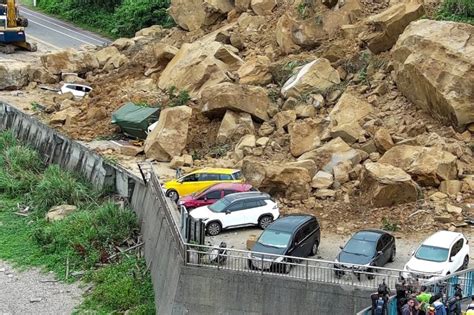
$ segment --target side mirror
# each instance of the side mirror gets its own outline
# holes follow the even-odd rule
[[[415,253],[414,249],[413,252],[412,250],[410,255],[413,256]]]
[[[338,247],[342,250],[343,248],[342,244],[341,246]]]
[[[231,213],[231,211],[227,210],[226,210],[225,214],[228,215]]]
[[[450,257],[449,260],[449,262],[453,262],[452,257]]]

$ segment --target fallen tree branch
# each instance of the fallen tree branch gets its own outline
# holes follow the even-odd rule
[[[123,254],[130,251],[143,245],[144,243],[142,242],[140,243],[139,243],[122,251],[116,253],[110,256],[109,257],[108,259],[109,261],[117,256],[121,254]]]

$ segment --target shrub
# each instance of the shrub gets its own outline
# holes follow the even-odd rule
[[[470,0],[445,0],[441,6],[437,13],[437,19],[444,20],[448,20],[469,23],[474,25],[474,1]]]

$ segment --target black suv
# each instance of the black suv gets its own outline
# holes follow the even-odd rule
[[[280,218],[276,220],[265,229],[256,242],[252,249],[252,253],[249,258],[247,266],[251,269],[259,269],[289,273],[292,266],[286,262],[296,261],[298,257],[304,257],[316,255],[320,242],[320,226],[318,220],[312,215],[296,214]],[[292,256],[296,259],[285,258],[280,256],[272,256],[274,255]],[[268,257],[259,253],[274,254]]]

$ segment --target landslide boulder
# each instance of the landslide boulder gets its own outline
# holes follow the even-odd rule
[[[40,57],[42,65],[51,73],[56,75],[65,72],[69,72],[81,74],[91,71],[100,67],[99,61],[94,53],[86,51],[77,51],[73,49],[68,49],[43,55]]]
[[[421,198],[422,194],[420,189],[416,183],[411,179],[410,175],[401,169],[388,164],[378,163],[367,163],[363,169],[361,183],[361,192],[367,204],[376,207],[386,207],[404,203],[416,201],[417,199]]]
[[[434,147],[426,147],[406,145],[398,145],[387,151],[378,162],[389,164],[401,168],[412,176],[414,180],[424,186],[438,186],[444,180],[457,179],[457,157],[450,153]]]
[[[391,49],[396,42],[399,36],[411,22],[421,17],[425,13],[422,1],[414,0],[407,0],[409,1],[399,3],[392,6],[380,13],[369,17],[365,22],[367,29],[359,35],[359,39],[366,43],[368,48],[375,54]]]
[[[174,20],[179,26],[188,31],[191,31],[199,29],[204,26],[208,26],[213,24],[218,20],[225,17],[225,15],[233,9],[233,1],[229,0],[172,0],[169,10],[169,13]]]
[[[233,140],[239,139],[245,135],[250,134],[255,134],[255,130],[253,122],[250,114],[242,112],[238,113],[230,110],[227,110],[225,114],[220,125],[217,136],[217,143],[224,143]]]
[[[0,62],[0,90],[12,90],[19,89],[25,86],[29,83],[29,71],[30,67],[28,64],[19,62],[10,62],[8,63]]]
[[[167,108],[161,111],[157,126],[153,130],[147,137],[145,141],[145,153],[147,158],[149,158],[164,162],[169,162],[175,156],[180,156],[186,145],[187,139],[189,120],[191,118],[192,110],[189,106],[180,106]]]
[[[269,58],[265,56],[255,56],[248,60],[241,66],[237,72],[239,79],[239,84],[260,85],[265,85],[271,82],[272,78],[269,67],[271,62]]]
[[[313,119],[307,119],[303,120],[299,120],[295,122],[290,124],[288,129],[290,137],[290,150],[291,154],[295,157],[299,157],[304,153],[315,149],[319,146],[321,142],[320,137],[323,127],[320,121]]]
[[[408,99],[419,107],[429,112],[437,119],[458,129],[463,129],[469,124],[474,122],[474,48],[474,26],[468,24],[442,21],[420,20],[410,24],[398,40],[392,51],[396,76],[395,80],[399,89]]]
[[[286,97],[298,97],[306,93],[317,91],[323,91],[335,85],[340,83],[340,77],[338,71],[331,66],[329,60],[323,58],[319,58],[303,66],[299,72],[288,80],[281,89],[281,93]]]
[[[244,112],[250,114],[255,119],[259,121],[264,121],[269,119],[267,112],[267,110],[270,105],[266,90],[260,87],[240,85],[226,82],[211,86],[210,86],[202,90],[201,97],[203,105],[202,109],[202,113],[207,116],[212,118],[217,117],[222,117],[228,109],[237,112]]]
[[[253,11],[258,15],[266,15],[271,14],[271,13],[273,9],[276,5],[276,0],[251,0],[251,4],[250,4]]]
[[[236,55],[237,49],[232,46],[223,44],[219,42],[202,40],[189,44],[183,44],[172,60],[167,65],[160,77],[158,84],[160,88],[166,90],[174,86],[179,90],[187,90],[193,97],[198,97],[203,89],[207,87],[212,87],[221,82],[231,81],[227,74],[228,71],[235,71],[242,65],[243,61]]]

